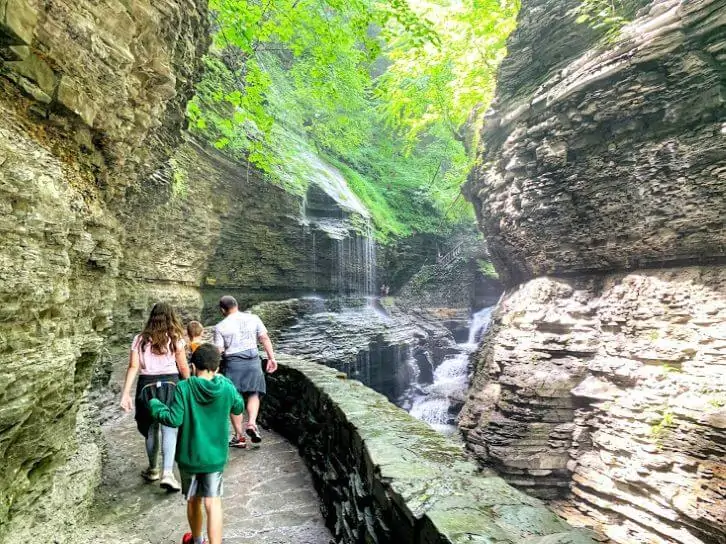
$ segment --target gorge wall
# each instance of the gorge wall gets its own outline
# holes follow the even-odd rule
[[[123,293],[129,249],[125,246],[123,209],[138,180],[160,166],[177,144],[184,117],[184,106],[191,93],[207,41],[206,2],[169,0],[132,2],[41,2],[34,0],[4,0],[0,2],[0,239],[0,367],[0,454],[4,460],[0,483],[0,536],[11,532],[15,540],[44,543],[63,536],[65,526],[74,522],[76,513],[89,501],[100,470],[100,450],[96,442],[92,412],[84,397],[94,366],[109,346],[107,340],[115,306],[126,304]]]
[[[719,0],[623,2],[638,18],[608,38],[574,21],[575,1],[523,0],[518,28],[509,40],[509,54],[500,69],[496,102],[485,121],[479,163],[466,186],[498,271],[509,289],[477,356],[476,373],[460,422],[469,448],[481,464],[495,467],[508,481],[552,502],[572,522],[591,526],[616,543],[726,543],[726,281],[726,227],[726,3]]]
[[[502,285],[491,266],[490,259],[484,242],[479,234],[463,233],[452,240],[450,251],[419,267],[397,294],[403,302],[419,307],[459,308],[467,310],[478,309],[496,304],[503,290]]]

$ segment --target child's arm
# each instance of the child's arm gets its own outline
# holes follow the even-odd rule
[[[120,405],[124,411],[129,412],[133,407],[133,401],[130,394],[132,386],[139,370],[139,355],[136,349],[132,348],[129,357],[129,363],[124,383],[121,402]]]
[[[175,353],[175,360],[178,371],[182,379],[187,379],[190,375],[190,370],[188,365],[186,352],[184,348],[180,343]]]
[[[149,403],[149,408],[153,419],[169,427],[178,427],[182,424],[184,415],[184,404],[181,384],[176,386],[174,397],[170,406],[165,405],[164,403],[153,397]]]

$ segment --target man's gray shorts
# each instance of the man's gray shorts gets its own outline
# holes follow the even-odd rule
[[[188,501],[194,497],[221,497],[223,494],[223,472],[195,474],[190,474],[180,471],[182,487],[182,492]]]

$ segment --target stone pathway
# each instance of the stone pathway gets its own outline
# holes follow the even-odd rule
[[[224,522],[224,544],[254,543],[259,544],[329,544],[331,537],[320,512],[320,505],[308,470],[294,446],[275,433],[265,432],[262,448],[247,450],[231,450],[229,463],[225,471]],[[184,500],[180,494],[168,494],[156,485],[144,483],[139,474],[146,462],[143,439],[136,430],[133,415],[129,414],[104,424],[103,429],[109,452],[104,468],[103,482],[98,494],[95,523],[74,540],[77,544],[178,544],[187,528]]]

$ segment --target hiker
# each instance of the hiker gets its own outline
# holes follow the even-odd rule
[[[168,303],[158,302],[152,307],[148,319],[142,332],[134,337],[131,347],[128,366],[120,405],[128,413],[134,405],[138,431],[145,437],[149,467],[140,474],[148,482],[160,481],[160,486],[170,492],[180,491],[180,486],[173,474],[173,468],[177,437],[177,430],[165,425],[160,425],[152,420],[148,407],[148,401],[154,397],[164,403],[171,402],[179,377],[188,378],[189,372],[184,345],[182,326],[172,307]],[[137,374],[139,375],[134,401],[131,400],[130,391]],[[158,463],[159,450],[161,450],[162,465],[160,474]]]
[[[203,504],[207,519],[208,544],[222,544],[222,515],[223,471],[228,459],[228,428],[227,417],[230,413],[240,415],[244,409],[244,402],[232,383],[226,378],[217,374],[221,356],[216,346],[205,342],[195,350],[191,358],[195,375],[177,385],[172,402],[168,406],[157,399],[151,399],[149,407],[153,419],[166,426],[178,428],[179,435],[176,456],[182,482],[182,491],[187,501],[187,518],[191,532],[183,535],[182,544],[203,544],[202,530],[203,526]]]
[[[240,415],[231,415],[230,418],[235,432],[229,443],[230,447],[244,448],[247,444],[245,434],[250,438],[253,444],[258,445],[262,439],[256,423],[260,405],[260,397],[266,393],[266,384],[258,349],[258,341],[262,344],[268,357],[265,371],[272,373],[276,371],[277,367],[271,342],[264,325],[258,316],[245,312],[240,312],[235,298],[231,296],[223,296],[219,302],[219,307],[224,319],[214,327],[214,343],[222,355],[222,372],[235,386],[238,392],[243,396],[246,405],[247,421],[243,434],[242,425],[244,418]]]

